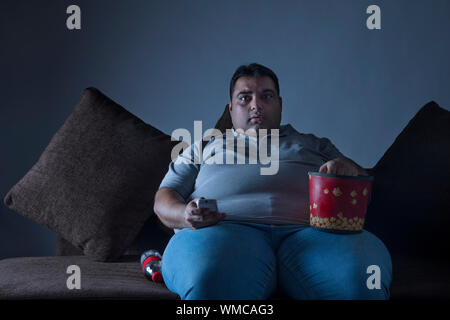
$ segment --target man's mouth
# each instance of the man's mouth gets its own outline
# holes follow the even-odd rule
[[[255,122],[259,121],[263,121],[264,120],[264,116],[260,114],[256,115],[254,115],[250,117],[249,121]]]

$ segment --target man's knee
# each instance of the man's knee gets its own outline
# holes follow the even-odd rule
[[[342,276],[333,285],[334,299],[369,300],[384,300],[389,299],[389,295],[390,279],[382,276],[381,269],[376,265],[365,266],[362,262],[359,267],[341,270]],[[363,267],[363,271],[359,269]]]
[[[263,232],[247,226],[231,223],[223,223],[223,224],[193,231],[180,231],[169,243],[163,255],[163,276],[167,277],[167,287],[178,294],[183,299],[264,299],[269,296],[276,283],[276,263],[274,254]],[[200,246],[202,248],[193,252],[192,248]]]
[[[291,297],[295,299],[330,300],[382,300],[389,299],[389,279],[382,279],[381,274],[367,274],[358,268],[341,268],[336,269],[332,268],[319,271],[315,273],[303,273],[293,274],[288,268],[281,268],[283,273],[281,276],[283,287]]]
[[[374,235],[364,230],[361,235],[365,242],[362,248],[354,251],[350,249],[348,253],[343,253],[346,257],[345,261],[335,265],[329,272],[334,275],[330,280],[333,284],[335,294],[333,299],[371,300],[374,299],[380,300],[389,299],[390,286],[392,278],[392,265],[390,255],[383,243]]]
[[[338,283],[333,285],[333,289],[325,293],[321,291],[318,295],[318,299],[319,298],[323,297],[327,299],[344,300],[385,300],[389,299],[389,289],[382,284],[379,288],[371,288],[366,286],[365,279],[363,278],[356,281],[351,281]]]
[[[188,281],[191,285],[186,287],[185,291],[180,294],[181,299],[192,300],[239,300],[243,299],[254,300],[262,300],[268,298],[272,292],[276,284],[272,278],[267,279],[263,278],[259,279],[249,279],[248,275],[244,274],[240,274],[239,270],[228,270],[224,271],[212,270],[198,273]]]
[[[337,264],[332,267],[324,268],[322,278],[324,281],[323,285],[318,285],[318,290],[319,296],[324,296],[328,299],[353,300],[373,300],[371,299],[382,300],[389,299],[389,289],[391,281],[390,267],[390,263],[383,260],[378,260],[371,255],[348,255],[346,262]]]
[[[392,275],[390,255],[383,243],[372,234],[365,231],[361,234],[352,236],[329,234],[311,230],[306,230],[296,234],[281,245],[278,254],[278,260],[285,267],[280,271],[285,273],[280,276],[282,284],[289,292],[290,296],[309,299],[388,299]],[[291,250],[294,246],[298,250]]]

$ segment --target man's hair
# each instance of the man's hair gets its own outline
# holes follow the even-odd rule
[[[279,84],[278,79],[275,73],[270,69],[262,65],[256,63],[252,63],[247,65],[242,65],[236,70],[231,79],[230,84],[230,98],[232,101],[232,96],[234,89],[236,81],[241,77],[261,77],[266,76],[270,77],[273,81],[278,95],[280,94]]]

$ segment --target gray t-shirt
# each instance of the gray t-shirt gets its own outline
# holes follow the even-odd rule
[[[270,165],[259,159],[256,164],[250,160],[249,155],[254,155],[251,151],[251,145],[256,146],[256,155],[260,152],[259,142],[263,139],[257,139],[232,130],[231,140],[234,140],[234,145],[226,142],[230,142],[230,135],[223,134],[223,139],[212,139],[203,147],[202,159],[199,155],[200,141],[195,142],[173,161],[169,165],[168,171],[159,187],[168,187],[178,192],[187,202],[198,197],[217,200],[218,210],[227,214],[226,220],[235,220],[271,224],[309,224],[309,188],[308,171],[317,171],[322,164],[330,160],[343,156],[328,138],[319,138],[312,134],[299,133],[289,124],[279,126],[279,150],[277,162],[278,171],[274,174],[261,174],[261,168],[266,168]],[[273,156],[270,130],[267,136],[267,154]],[[245,148],[240,148],[237,139],[245,139]],[[211,161],[220,154],[223,161]],[[219,153],[222,146],[226,152]],[[234,159],[233,165],[229,162]]]

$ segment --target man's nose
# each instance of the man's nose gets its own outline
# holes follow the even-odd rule
[[[253,111],[261,111],[262,109],[262,105],[261,100],[257,97],[253,97],[250,104],[250,109]]]

